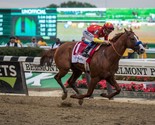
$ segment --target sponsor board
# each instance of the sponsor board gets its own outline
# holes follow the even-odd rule
[[[31,72],[33,73],[25,73],[26,83],[29,89],[30,88],[34,88],[32,87],[37,88],[61,88],[60,86],[54,78],[55,74],[56,73],[38,73],[40,72],[35,73]],[[72,74],[68,74],[62,78],[62,83],[64,83],[68,80],[71,75]]]
[[[147,67],[139,66],[131,66],[127,65],[129,66],[119,66],[119,68],[116,74],[116,75],[131,76],[144,76],[155,77],[155,67],[153,66],[145,66]]]
[[[52,66],[41,66],[38,64],[31,63],[27,62],[23,62],[23,67],[25,72],[40,72],[53,73],[57,73],[58,71],[58,69],[55,65],[54,63]]]
[[[35,72],[50,73],[58,73],[59,69],[57,68],[55,63],[54,63],[50,66],[45,66],[47,65],[41,66],[38,64],[27,62],[23,62],[24,73],[25,72]],[[71,71],[70,69],[69,74]]]
[[[155,77],[155,69],[154,65],[139,65],[141,64],[137,65],[133,65],[129,64],[131,65],[119,65],[118,72],[117,70],[116,75],[131,76],[144,76]],[[55,64],[52,64],[52,66],[41,66],[38,64],[31,63],[27,62],[23,62],[23,67],[25,72],[37,72],[52,73],[57,73],[59,71]],[[71,73],[71,70],[70,71]]]
[[[22,65],[22,63],[20,62],[12,62],[2,61],[4,62],[0,62],[0,92],[9,93],[14,93],[25,94],[29,95],[28,94],[26,83],[24,72]]]

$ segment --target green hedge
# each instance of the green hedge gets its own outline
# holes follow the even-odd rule
[[[43,54],[45,50],[42,48],[37,48],[39,47],[34,48],[30,47],[24,47],[20,48],[14,47],[0,47],[0,56],[26,56],[39,57]],[[155,58],[155,54],[153,53],[147,53],[147,58]],[[134,58],[137,58],[137,54],[134,54]]]
[[[20,48],[16,47],[1,47],[0,50],[0,56],[30,56],[35,57],[43,55],[42,54],[45,50],[41,48],[35,47],[37,48],[28,47],[24,47]]]

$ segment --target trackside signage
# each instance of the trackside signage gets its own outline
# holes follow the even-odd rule
[[[52,73],[57,73],[58,71],[58,69],[55,65],[54,63],[52,66],[40,66],[39,64],[35,64],[26,62],[23,62],[23,67],[25,72],[44,72],[49,73],[47,72]]]
[[[146,76],[155,77],[155,67],[154,66],[150,67],[152,66],[141,67],[143,66],[119,66],[119,68],[116,74],[116,75],[131,76]]]
[[[9,93],[27,94],[28,94],[26,83],[24,71],[22,65],[22,63],[20,62],[12,62],[2,61],[4,62],[0,62],[0,92]]]
[[[55,64],[55,63],[50,66],[41,66],[38,64],[31,63],[27,62],[23,62],[23,67],[25,72],[39,72],[52,73],[57,73],[59,71]]]
[[[46,10],[44,9],[22,9],[21,12],[21,14],[46,14]]]
[[[119,65],[119,68],[116,74],[116,75],[131,76],[146,76],[155,77],[155,67],[150,65],[151,66],[146,66],[130,65]],[[36,64],[25,62],[23,64],[24,71],[27,72],[40,72],[53,73],[57,73],[58,71],[58,69],[54,63],[52,66],[41,66]]]

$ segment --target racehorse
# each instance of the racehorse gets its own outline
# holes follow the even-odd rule
[[[77,79],[83,73],[81,72],[86,72],[84,65],[85,64],[76,63],[72,63],[71,61],[72,55],[72,51],[76,43],[74,42],[68,42],[63,44],[58,48],[54,50],[50,50],[41,57],[40,65],[44,65],[47,61],[49,65],[50,64],[52,63],[53,59],[54,58],[56,65],[56,66],[59,70],[59,71],[55,76],[56,81],[58,82],[61,87],[62,87],[63,91],[62,99],[66,99],[67,97],[67,91],[63,84],[61,80],[61,78],[65,76],[69,71],[71,69],[73,73],[72,74],[68,81],[68,83],[76,93],[70,96],[72,98],[82,99],[86,97],[90,97],[92,94],[97,83],[102,80],[106,80],[109,84],[115,88],[115,92],[112,93],[108,95],[104,93],[101,93],[101,96],[106,97],[110,99],[114,97],[115,95],[119,94],[121,90],[117,82],[116,81],[114,76],[118,69],[119,61],[124,52],[125,52],[126,48],[128,48],[132,49],[139,54],[143,54],[145,50],[143,46],[142,42],[139,41],[137,36],[136,35],[132,30],[131,28],[128,32],[128,30],[124,29],[124,32],[116,34],[110,41],[111,45],[109,46],[103,46],[103,45],[97,50],[93,56],[89,65],[90,69],[90,73],[91,79],[89,84],[87,93],[85,94],[80,94],[80,93],[74,84]],[[83,102],[79,102],[79,104],[81,103]]]

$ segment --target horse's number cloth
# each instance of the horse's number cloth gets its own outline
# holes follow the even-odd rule
[[[90,63],[91,59],[91,58],[95,52],[98,47],[98,45],[90,50],[90,57],[88,58],[82,56],[81,54],[85,48],[86,48],[87,44],[81,41],[82,42],[77,42],[73,49],[72,54],[72,63],[80,63],[84,64],[87,63],[85,62]]]
[[[87,45],[88,44],[86,44],[82,42],[77,42],[73,49],[72,54],[72,63],[80,63],[84,64],[86,62],[87,58],[82,56],[81,54],[83,50],[84,50]]]

